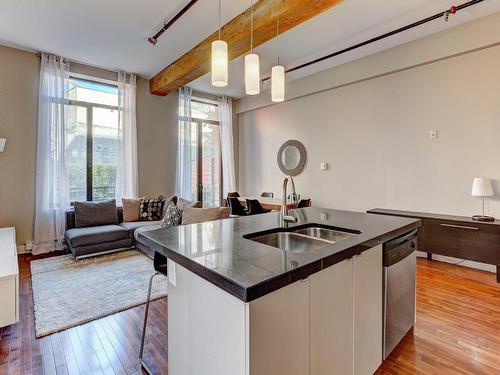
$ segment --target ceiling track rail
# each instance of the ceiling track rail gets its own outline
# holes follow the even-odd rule
[[[447,22],[450,15],[453,15],[460,11],[484,1],[485,0],[472,0],[457,6],[453,6],[448,9],[423,19],[386,33],[362,42],[335,52],[288,69],[284,73],[290,73],[310,66],[332,58],[374,43],[393,36],[409,30],[439,19],[443,19]],[[270,76],[262,79],[260,83],[263,83],[271,78]]]
[[[170,21],[166,22],[162,28],[153,36],[148,38],[148,42],[154,46],[163,33],[165,32],[179,20],[190,8],[198,2],[198,0],[190,0],[188,4],[177,13]]]

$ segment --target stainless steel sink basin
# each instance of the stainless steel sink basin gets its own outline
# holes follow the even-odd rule
[[[301,234],[307,236],[317,238],[328,241],[334,243],[357,235],[357,233],[353,233],[319,227],[310,227],[294,230],[291,231],[294,233]]]
[[[294,252],[305,252],[317,249],[318,248],[326,245],[331,242],[291,232],[278,232],[250,238],[248,239],[283,250]]]
[[[244,238],[283,250],[300,253],[315,250],[326,245],[335,243],[355,236],[362,232],[354,230],[326,226],[315,224],[307,224],[309,225],[289,228],[278,228],[268,231],[245,235]]]

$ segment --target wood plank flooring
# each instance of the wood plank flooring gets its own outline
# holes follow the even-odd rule
[[[417,324],[379,369],[377,375],[388,374],[500,374],[500,286],[496,283],[494,274],[422,259],[418,259]],[[21,320],[18,324],[0,329],[0,374],[18,375],[43,374],[49,375],[98,374],[141,374],[138,356],[144,306],[134,308],[40,339],[35,338],[30,266],[31,256],[23,255],[19,257],[20,271],[20,312]],[[148,336],[145,353],[145,358],[155,374],[167,374],[167,304],[165,299],[151,303]]]
[[[143,374],[138,358],[144,310],[144,305],[134,308],[76,327],[39,339],[35,338],[33,305],[31,283],[30,261],[35,258],[23,254],[19,258],[20,282],[20,323],[0,329],[0,375],[21,375],[42,374],[46,375],[101,374]],[[145,361],[156,374],[167,374],[167,303],[165,298],[151,303],[145,354]]]

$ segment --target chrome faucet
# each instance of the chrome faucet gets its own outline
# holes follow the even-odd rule
[[[282,227],[286,227],[289,223],[296,223],[298,220],[296,216],[290,214],[288,210],[287,201],[287,189],[288,181],[290,180],[292,187],[293,192],[292,197],[296,197],[296,191],[294,181],[291,176],[286,176],[283,182],[282,203],[280,213],[280,221]]]

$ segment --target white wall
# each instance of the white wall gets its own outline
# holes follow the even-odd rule
[[[273,191],[280,197],[282,176],[276,164],[276,153],[280,145],[288,139],[298,139],[305,144],[308,154],[306,169],[295,181],[301,194],[312,198],[315,206],[363,211],[375,207],[381,207],[463,215],[479,213],[480,200],[470,197],[472,178],[476,176],[486,176],[496,179],[496,192],[500,194],[500,55],[500,46],[490,46],[471,53],[470,44],[464,45],[464,54],[409,68],[393,73],[342,86],[275,105],[244,112],[239,115],[239,192],[255,196],[263,191]],[[360,76],[375,63],[384,65],[384,56],[388,59],[400,53],[415,57],[415,63],[421,64],[421,41],[403,46],[321,73],[334,79],[342,80],[341,73],[357,69]],[[456,30],[429,37],[428,43],[443,43],[454,35]],[[492,17],[463,26],[462,32],[475,27],[482,32],[488,31],[483,23],[492,21]],[[490,201],[489,208],[492,214],[500,218],[500,197]],[[300,85],[310,88],[311,77],[293,82],[295,92],[300,91]],[[331,165],[328,171],[320,171],[320,164],[323,160]],[[430,130],[438,130],[440,138],[432,140],[429,135]],[[239,108],[250,108],[253,102],[239,102]]]

